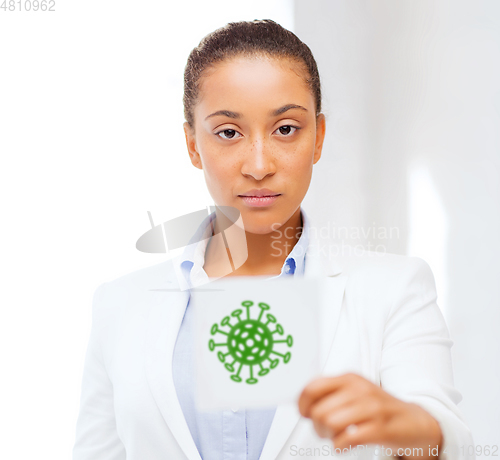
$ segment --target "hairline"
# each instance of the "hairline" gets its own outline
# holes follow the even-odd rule
[[[216,70],[217,66],[229,64],[239,59],[264,60],[277,62],[283,67],[287,68],[292,71],[298,76],[303,79],[308,88],[312,93],[313,99],[316,100],[315,95],[310,85],[310,75],[306,64],[303,60],[292,55],[277,53],[273,53],[266,50],[240,50],[225,56],[218,60],[212,62],[208,64],[199,76],[196,86],[197,92],[197,98],[193,105],[193,123],[194,121],[194,108],[203,100],[200,96],[202,83],[205,78],[213,74]],[[321,112],[316,113],[316,122]],[[290,64],[296,64],[287,67],[286,60]],[[195,125],[189,127],[195,132]],[[297,67],[301,69],[297,73]]]

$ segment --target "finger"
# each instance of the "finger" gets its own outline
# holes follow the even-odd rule
[[[331,439],[333,436],[333,432],[324,425],[318,422],[313,422],[314,428],[319,437],[324,438]]]
[[[310,418],[321,423],[326,423],[326,421],[330,415],[337,412],[342,408],[356,403],[359,398],[356,392],[352,391],[350,387],[345,387],[335,392],[325,396],[313,404],[309,411]]]
[[[378,416],[377,412],[368,408],[371,407],[363,402],[359,402],[353,405],[346,405],[333,412],[326,414],[322,419],[312,418],[315,428],[318,434],[323,437],[332,437],[340,434],[346,429],[349,433],[353,432],[357,429],[357,425],[363,423],[371,421],[375,421]]]
[[[357,429],[346,429],[339,433],[333,436],[332,440],[335,448],[339,448],[341,450],[350,446],[354,447],[358,445],[379,444],[384,442],[384,434],[381,429],[381,424],[377,421],[372,420],[360,423],[355,425]]]
[[[375,421],[378,415],[378,413],[371,409],[370,405],[363,402],[359,402],[352,405],[347,405],[340,408],[338,410],[327,415],[322,422],[325,427],[332,432],[334,436],[340,434],[349,427],[351,427],[351,432],[355,431],[353,427],[365,422]]]
[[[309,418],[311,406],[318,400],[328,394],[336,391],[340,388],[348,383],[352,378],[351,373],[336,377],[323,377],[314,380],[307,385],[302,392],[299,398],[298,404],[301,415]]]

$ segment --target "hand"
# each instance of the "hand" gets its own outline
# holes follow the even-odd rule
[[[439,453],[443,442],[441,429],[437,421],[419,405],[402,401],[392,396],[368,380],[358,375],[350,373],[337,377],[318,378],[307,385],[299,398],[299,410],[302,415],[312,419],[315,429],[319,436],[331,438],[335,447],[340,449],[370,444],[377,444],[391,449],[395,455],[398,449],[403,453],[405,448],[410,448],[416,457],[403,455],[399,457],[405,459],[416,458],[420,459],[437,459],[429,454],[429,447],[438,447]],[[423,450],[418,452],[414,448]]]

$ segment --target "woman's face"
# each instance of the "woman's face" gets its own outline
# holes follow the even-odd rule
[[[323,113],[316,117],[314,96],[304,80],[304,76],[297,64],[287,60],[238,57],[231,60],[220,63],[205,73],[201,81],[199,101],[194,110],[194,133],[186,122],[184,126],[189,154],[193,165],[203,170],[209,192],[217,206],[231,206],[240,210],[246,232],[261,234],[270,233],[286,223],[297,211],[309,187],[314,164],[320,159],[325,130],[325,121]],[[252,194],[252,190],[265,188],[280,196],[268,201],[241,197]]]

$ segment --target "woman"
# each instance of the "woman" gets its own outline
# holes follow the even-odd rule
[[[85,367],[74,459],[281,459],[331,455],[364,458],[466,458],[472,439],[456,405],[461,397],[453,387],[449,335],[437,304],[433,278],[428,265],[420,259],[393,255],[346,254],[319,256],[332,288],[325,317],[324,376],[307,385],[295,406],[246,411],[199,412],[193,404],[192,323],[189,291],[180,290],[179,272],[192,287],[223,276],[302,276],[312,264],[314,243],[318,241],[301,203],[309,187],[313,168],[321,156],[326,127],[321,108],[320,79],[316,63],[308,47],[290,32],[270,20],[232,23],[206,36],[190,54],[185,71],[185,136],[191,163],[203,171],[210,194],[217,206],[232,206],[241,212],[249,255],[245,262],[228,273],[229,251],[220,237],[204,240],[179,258],[139,271],[98,287],[94,297],[92,330]],[[224,217],[218,210],[202,222],[197,234],[219,235]],[[366,445],[384,447],[374,454]]]

